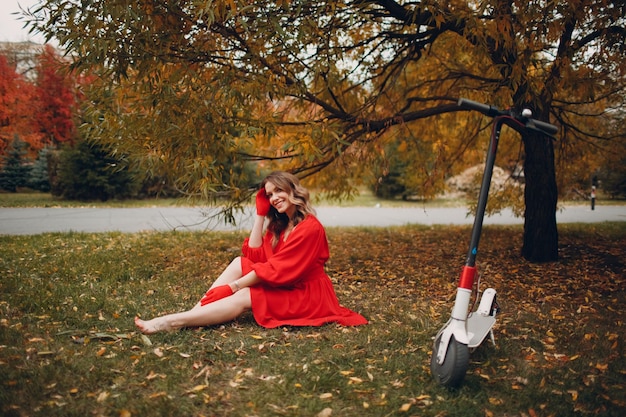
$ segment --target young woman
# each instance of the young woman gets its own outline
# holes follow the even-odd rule
[[[363,316],[340,305],[330,280],[324,269],[330,254],[325,231],[309,202],[309,193],[294,175],[286,172],[273,172],[264,179],[256,196],[256,217],[249,237],[244,241],[242,249],[243,256],[235,258],[216,280],[201,300],[190,310],[146,320],[135,317],[135,324],[142,333],[149,334],[189,327],[209,326],[229,322],[250,309],[258,325],[269,328],[286,325],[295,326],[319,326],[332,321],[347,326],[365,325],[367,321]],[[266,216],[269,220],[265,234],[264,227]]]

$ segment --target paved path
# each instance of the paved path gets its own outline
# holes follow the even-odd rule
[[[15,235],[25,235],[49,232],[94,232],[117,231],[126,232],[176,230],[248,230],[252,225],[251,211],[238,215],[238,226],[228,225],[218,219],[210,219],[210,215],[215,214],[216,210],[186,207],[153,207],[149,208],[0,208],[0,234]],[[327,227],[342,226],[365,226],[380,227],[419,224],[431,225],[440,224],[473,224],[473,216],[467,216],[467,208],[427,208],[423,207],[399,208],[373,207],[318,207],[317,211],[319,220]],[[626,221],[626,206],[597,206],[593,212],[588,205],[581,206],[568,206],[557,213],[557,223],[620,221]],[[523,219],[514,217],[509,210],[500,214],[485,218],[484,224],[523,224]]]

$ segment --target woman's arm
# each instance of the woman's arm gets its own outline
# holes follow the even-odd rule
[[[262,246],[263,242],[263,230],[265,219],[270,210],[270,203],[264,188],[261,188],[257,193],[255,199],[256,215],[249,239],[248,246],[252,248],[257,248]]]
[[[256,273],[253,269],[251,272],[229,284],[233,293],[243,288],[249,287],[254,285],[260,281],[256,274]]]
[[[262,246],[263,242],[263,229],[265,220],[265,216],[260,215],[256,214],[255,217],[254,223],[249,237],[248,246],[252,248],[257,248]]]

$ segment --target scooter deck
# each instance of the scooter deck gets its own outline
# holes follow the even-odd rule
[[[469,339],[468,347],[473,348],[478,347],[489,333],[496,321],[495,316],[478,314],[474,313],[467,320],[467,331]]]

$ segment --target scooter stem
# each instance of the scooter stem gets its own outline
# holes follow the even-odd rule
[[[475,217],[471,236],[470,245],[466,261],[466,267],[475,267],[477,254],[488,197],[496,155],[503,119],[497,116],[494,121],[489,147],[486,160],[485,169],[483,175]],[[460,282],[467,281],[462,278],[471,271],[466,272],[465,267]]]

